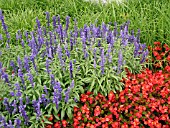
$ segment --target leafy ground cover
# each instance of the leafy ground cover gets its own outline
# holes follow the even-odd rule
[[[127,70],[127,80],[125,78],[121,81],[125,83],[125,89],[120,92],[115,93],[111,90],[107,97],[103,96],[102,94],[98,93],[98,95],[94,95],[93,92],[88,92],[81,94],[80,101],[78,107],[74,107],[74,114],[73,125],[70,125],[66,120],[60,121],[54,121],[54,127],[59,127],[61,126],[66,127],[66,126],[70,127],[72,126],[76,128],[82,128],[86,127],[93,128],[97,127],[108,128],[112,127],[115,128],[130,128],[128,127],[136,128],[140,127],[145,128],[149,127],[164,128],[169,128],[170,120],[170,72],[169,74],[170,68],[169,61],[170,52],[170,48],[165,43],[162,48],[159,42],[154,42],[155,46],[151,52],[151,54],[154,54],[156,49],[159,49],[159,55],[166,52],[166,58],[164,53],[163,59],[157,58],[161,63],[165,58],[164,65],[162,65],[162,70],[158,69],[157,64],[154,63],[157,63],[156,58],[152,60],[154,68],[154,72],[148,68],[144,69],[141,73],[136,74],[132,74],[131,72]],[[51,127],[48,124],[47,127]]]
[[[124,128],[129,127],[148,127],[169,128],[170,118],[170,82],[170,49],[169,45],[165,43],[155,42],[151,45],[140,43],[144,38],[139,36],[144,32],[138,30],[136,35],[129,28],[136,25],[133,20],[127,21],[119,26],[116,22],[105,24],[102,20],[109,17],[103,17],[99,18],[99,22],[91,23],[90,24],[82,22],[83,16],[79,17],[81,11],[66,17],[65,22],[63,16],[50,16],[54,13],[45,12],[45,18],[43,18],[42,8],[49,10],[44,6],[40,6],[47,2],[39,2],[40,13],[37,18],[32,11],[31,13],[35,22],[27,20],[29,25],[34,25],[27,28],[21,23],[23,30],[16,30],[17,25],[13,27],[9,24],[8,19],[11,14],[16,14],[16,10],[10,10],[4,2],[3,11],[0,10],[0,18],[2,25],[2,33],[0,36],[1,47],[0,52],[0,106],[0,127],[9,128],[18,127],[28,127],[35,128],[44,127],[49,128],[53,127],[57,128],[64,127],[100,127],[104,128],[111,127],[120,127]],[[26,1],[22,4],[25,9],[29,8],[30,3]],[[158,21],[157,30],[161,24],[162,30],[166,31],[166,27]],[[70,6],[74,4],[74,10],[79,2],[69,1]],[[107,8],[111,5],[104,6],[99,4],[95,7],[99,7]],[[13,1],[9,7],[13,8],[15,2]],[[46,3],[52,8],[52,1]],[[94,7],[88,3],[83,2],[89,7]],[[119,7],[124,9],[128,5],[123,5]],[[155,6],[161,4],[158,2],[154,2]],[[154,34],[153,38],[148,37],[148,39],[156,39]],[[60,1],[64,8],[67,6]],[[79,20],[74,19],[74,14]],[[166,6],[165,3],[159,6]],[[20,4],[15,5],[21,8]],[[168,40],[164,33],[164,38]],[[5,18],[3,14],[8,15]],[[163,13],[165,17],[167,13]],[[27,12],[26,9],[23,13]]]
[[[129,0],[120,6],[114,3],[106,5],[87,2],[84,0],[30,0],[32,1],[24,0],[0,0],[0,7],[4,12],[6,24],[8,25],[8,28],[12,35],[13,38],[18,30],[24,31],[26,30],[30,31],[34,29],[36,17],[38,17],[43,25],[46,25],[44,12],[48,11],[52,15],[61,16],[61,22],[64,23],[66,15],[72,17],[71,23],[71,27],[75,26],[74,25],[74,18],[76,18],[78,22],[78,27],[81,28],[86,24],[88,25],[97,21],[97,25],[101,25],[103,21],[107,24],[111,21],[113,27],[115,20],[118,24],[118,28],[120,28],[120,25],[124,23],[128,20],[131,20],[130,30],[134,30],[136,34],[139,27],[141,31],[140,39],[142,43],[146,43],[148,45],[153,45],[153,41],[159,40],[166,43],[166,44],[170,44],[169,30],[170,22],[169,24],[170,16],[170,4],[169,0]],[[14,40],[11,42],[13,43],[16,41]]]

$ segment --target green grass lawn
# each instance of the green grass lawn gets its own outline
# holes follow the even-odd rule
[[[95,23],[96,19],[98,21],[97,24],[101,24],[103,22],[107,23],[111,22],[114,23],[115,21],[120,25],[128,20],[131,20],[130,29],[135,29],[135,34],[139,28],[141,31],[141,43],[146,43],[150,45],[155,41],[160,41],[169,44],[170,40],[170,0],[130,0],[124,4],[119,6],[114,3],[107,5],[98,4],[94,4],[80,0],[0,0],[0,7],[4,12],[5,20],[7,25],[10,32],[14,35],[18,29],[23,30],[30,30],[34,29],[34,27],[36,18],[37,16],[43,25],[45,22],[45,13],[46,11],[50,12],[51,17],[54,15],[60,15],[63,23],[65,22],[65,18],[68,14],[71,18],[72,23],[74,18],[76,18],[78,22],[78,26],[81,27],[85,24]],[[13,35],[12,38],[16,38]]]

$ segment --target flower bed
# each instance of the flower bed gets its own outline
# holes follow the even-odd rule
[[[75,22],[74,30],[69,29],[70,17],[66,17],[66,26],[62,25],[60,21],[60,17],[53,17],[53,25],[50,24],[50,20],[49,13],[46,11],[47,25],[43,27],[37,17],[36,21],[37,25],[34,31],[22,33],[20,30],[16,34],[16,41],[19,45],[12,45],[10,34],[6,25],[1,10],[0,13],[0,18],[4,30],[4,34],[0,35],[2,44],[0,63],[1,89],[5,88],[0,95],[0,111],[2,112],[0,116],[0,126],[6,128],[11,127],[32,127],[36,128],[43,127],[49,128],[53,127],[57,128],[64,127],[101,127],[105,128],[110,127],[150,127],[168,127],[170,110],[169,106],[170,100],[170,82],[170,62],[170,48],[165,43],[162,48],[160,42],[155,42],[156,47],[147,49],[146,45],[140,43],[140,30],[136,37],[133,32],[130,34],[128,29],[129,25],[129,21],[122,25],[119,33],[116,23],[112,26],[104,24],[104,22],[100,27],[93,24],[89,26],[85,24],[83,28],[78,29]]]
[[[124,90],[120,92],[115,94],[111,91],[108,95],[108,99],[99,93],[97,96],[95,96],[89,92],[81,95],[81,104],[78,108],[74,107],[74,127],[82,126],[80,128],[86,127],[93,128],[98,127],[107,128],[111,127],[116,128],[120,127],[125,128],[133,127],[131,128],[148,127],[153,127],[160,128],[164,127],[169,128],[170,120],[170,75],[168,71],[160,71],[153,73],[151,70],[147,69],[142,72],[142,73],[135,75],[128,73],[128,80],[124,79],[125,86]],[[166,68],[170,69],[170,65]]]

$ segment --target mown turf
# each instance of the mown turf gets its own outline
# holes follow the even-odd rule
[[[114,3],[107,5],[98,4],[94,4],[80,0],[0,0],[0,9],[2,9],[4,13],[6,23],[8,26],[10,33],[12,33],[12,38],[15,38],[14,34],[18,29],[25,30],[33,30],[36,22],[35,21],[36,17],[39,18],[43,25],[45,25],[45,16],[44,12],[49,11],[52,18],[53,15],[60,15],[63,23],[65,22],[65,18],[68,14],[71,17],[72,23],[74,18],[76,18],[78,22],[78,26],[81,27],[85,24],[95,23],[96,19],[98,21],[97,24],[101,24],[103,22],[107,23],[111,22],[114,23],[115,21],[120,25],[128,20],[131,20],[130,29],[134,29],[136,33],[139,27],[141,31],[141,42],[146,43],[149,45],[156,41],[160,41],[165,43],[170,44],[170,4],[170,0],[130,0],[124,4],[119,6]],[[1,31],[0,33],[2,33],[2,29]]]

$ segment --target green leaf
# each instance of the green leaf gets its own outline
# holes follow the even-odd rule
[[[118,76],[116,76],[112,74],[110,74],[111,78],[114,78],[117,82],[118,80]]]
[[[57,114],[58,112],[58,111],[56,107],[56,104],[53,104],[53,109]]]
[[[69,118],[70,119],[73,117],[72,114],[73,116],[72,112],[72,108],[70,107],[68,107],[67,110],[67,115]]]
[[[61,120],[64,118],[65,114],[65,110],[63,108],[61,111]]]
[[[107,77],[103,77],[100,79],[100,83],[102,83],[105,79]]]
[[[53,123],[47,120],[45,120],[44,123],[47,124],[53,124]]]
[[[86,83],[90,83],[92,80],[92,78],[91,77],[87,77],[81,80]]]
[[[37,77],[37,80],[40,85],[42,85],[41,82],[41,77]]]
[[[84,90],[82,86],[79,86],[78,89],[82,92],[80,93],[84,93]]]
[[[36,100],[36,96],[34,94],[33,96],[33,100]]]
[[[80,98],[78,93],[76,92],[78,91],[75,91],[73,96],[78,100],[80,99],[78,98]]]
[[[119,90],[119,88],[117,84],[114,86],[116,90]]]
[[[52,109],[53,107],[51,105],[47,111],[49,115],[50,113],[51,115]]]
[[[40,95],[39,90],[35,90],[35,91],[40,98]]]
[[[36,120],[36,116],[31,116],[30,120]]]
[[[92,91],[95,84],[95,79],[93,79],[92,83],[91,83],[89,91],[91,92]]]
[[[98,83],[100,87],[102,90],[103,92],[104,90],[104,89],[102,85],[101,84],[100,80],[97,78]]]
[[[52,103],[50,103],[44,108],[46,109],[50,107],[51,105],[52,107]]]

